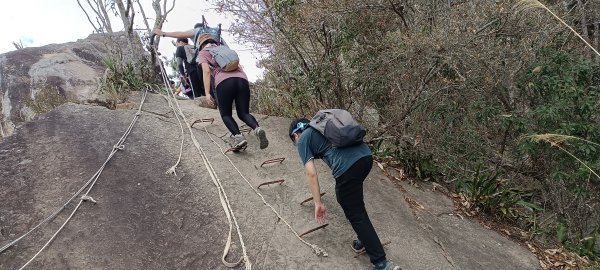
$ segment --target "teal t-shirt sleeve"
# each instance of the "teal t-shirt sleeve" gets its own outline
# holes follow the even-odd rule
[[[314,154],[312,150],[310,148],[308,144],[307,136],[301,136],[298,141],[297,144],[297,148],[301,159],[304,165],[309,161],[313,159],[314,159]],[[305,135],[309,135],[307,134],[302,134]]]

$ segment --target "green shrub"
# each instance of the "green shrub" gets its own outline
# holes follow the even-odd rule
[[[139,60],[134,63],[125,63],[122,59],[110,56],[103,59],[103,63],[105,64],[107,69],[103,80],[99,85],[101,93],[106,95],[110,102],[114,103],[113,106],[117,103],[125,102],[128,98],[131,91],[140,91],[149,86],[148,82],[153,81],[152,76],[152,72],[146,59]]]
[[[531,72],[522,77],[519,83],[523,100],[523,108],[512,117],[506,119],[522,137],[517,150],[521,157],[525,157],[529,163],[530,176],[538,181],[540,189],[539,199],[550,211],[557,213],[558,224],[556,232],[557,240],[580,254],[597,258],[598,250],[596,240],[600,207],[600,178],[596,172],[600,171],[600,132],[600,64],[556,50],[546,49],[539,56],[540,61],[530,68]]]
[[[512,217],[516,216],[513,210],[517,207],[525,207],[532,211],[541,209],[538,206],[530,202],[531,193],[515,188],[509,188],[502,185],[498,178],[501,174],[497,171],[483,172],[480,165],[471,177],[464,179],[460,179],[457,183],[457,190],[464,194],[466,198],[472,206],[480,208],[483,212],[491,214],[502,214],[503,217],[509,215]]]

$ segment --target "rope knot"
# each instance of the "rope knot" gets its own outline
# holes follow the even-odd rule
[[[173,166],[164,173],[167,174],[168,174],[177,176],[176,171],[176,165]]]
[[[139,112],[136,112],[135,116],[139,116],[142,115],[142,111],[137,111]]]
[[[82,195],[81,200],[84,201],[90,201],[95,204],[98,202],[90,196],[88,195]]]
[[[122,150],[124,149],[124,145],[120,144],[122,145],[114,145],[113,148],[115,150]]]

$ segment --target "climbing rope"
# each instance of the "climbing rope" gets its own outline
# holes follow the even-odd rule
[[[236,267],[244,260],[246,270],[251,270],[251,265],[239,226],[236,218],[226,193],[222,185],[221,181],[218,177],[208,157],[198,142],[188,121],[177,101],[174,99],[177,110],[176,112],[174,106],[171,106],[177,116],[177,113],[185,123],[191,136],[192,141],[199,153],[212,180],[218,191],[221,204],[225,212],[229,225],[229,230],[226,244],[225,245],[222,256],[222,263],[226,266],[230,268]],[[233,263],[225,261],[231,246],[232,232],[234,224],[235,226],[242,251],[242,257],[236,262]],[[163,81],[170,97],[174,97],[171,87],[168,83],[168,78],[163,66],[160,65]]]
[[[230,158],[226,154],[222,147],[214,140],[204,125],[204,129],[209,138],[219,149],[223,156],[227,157],[226,158],[241,177],[248,185],[261,199],[264,204],[269,207],[272,211],[292,232],[300,241],[311,248],[315,254],[320,256],[327,257],[328,255],[326,251],[318,246],[314,244],[308,242],[300,237],[300,236],[292,227],[279,213],[272,205],[268,203],[264,197],[249,181],[242,173]]]
[[[179,115],[186,125],[191,136],[192,141],[199,153],[211,178],[219,193],[219,197],[227,218],[229,225],[229,231],[226,244],[223,251],[222,260],[223,264],[228,267],[235,267],[240,264],[243,259],[247,270],[251,270],[251,263],[247,255],[246,249],[237,220],[234,213],[224,188],[208,157],[198,142],[194,134],[190,124],[180,107],[178,102],[174,97],[171,85],[167,83],[168,79],[163,65],[160,65],[162,79],[170,98],[166,98],[170,108],[174,111],[175,115]],[[204,129],[209,138],[219,149],[242,178],[261,199],[263,203],[271,209],[276,215],[292,232],[301,242],[308,246],[318,255],[326,257],[328,256],[327,252],[323,249],[314,244],[305,241],[279,213],[273,206],[266,201],[266,200],[241,172],[231,159],[225,153],[224,149],[212,138],[205,125]],[[226,260],[231,244],[232,226],[235,225],[242,250],[242,258],[238,261],[234,263],[227,262]],[[180,155],[178,160],[174,166],[166,172],[175,174],[175,169],[178,165],[181,159],[182,147],[180,147]],[[183,126],[178,116],[177,119],[182,130]],[[152,47],[155,54],[157,53],[154,47]],[[172,98],[176,106],[173,106]],[[177,112],[175,109],[177,106]]]
[[[168,174],[177,175],[176,173],[176,169],[179,164],[181,161],[182,156],[183,152],[183,148],[185,136],[183,126],[179,117],[179,115],[175,110],[172,104],[172,101],[166,96],[159,92],[163,98],[167,101],[169,106],[173,111],[180,127],[181,140],[180,145],[180,149],[178,158],[175,164],[171,167],[164,173]]]
[[[27,266],[51,243],[67,224],[75,214],[83,202],[84,201],[89,200],[95,203],[95,200],[89,196],[89,193],[97,181],[107,164],[118,151],[124,149],[124,142],[131,132],[141,113],[141,109],[146,97],[148,89],[146,89],[143,93],[139,108],[126,131],[116,144],[114,145],[112,150],[106,160],[97,172],[61,207],[33,228],[15,240],[6,245],[0,249],[0,254],[4,251],[15,244],[35,230],[52,219],[65,209],[68,204],[70,204],[87,186],[87,191],[80,198],[79,202],[68,217],[60,227],[53,235],[34,256],[21,267],[18,269],[21,270]]]

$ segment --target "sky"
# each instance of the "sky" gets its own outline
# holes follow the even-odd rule
[[[72,42],[86,37],[93,32],[93,28],[75,0],[0,0],[0,54],[16,49],[11,42],[21,42],[26,47],[37,47],[49,44]],[[176,0],[176,6],[168,16],[162,31],[182,31],[192,29],[194,24],[201,21],[204,14],[210,27],[222,22],[222,28],[226,30],[229,26],[231,19],[214,11],[212,5],[206,0]],[[262,76],[262,70],[256,67],[258,54],[253,53],[249,46],[240,43],[225,30],[222,35],[231,47],[238,52],[240,59],[250,81],[255,81]],[[169,38],[163,38],[160,44],[159,52],[170,59],[175,51],[175,47],[171,43]],[[151,0],[139,0],[147,6],[144,10],[148,17],[154,17],[154,10],[150,7]],[[149,19],[149,25],[153,25],[154,21]],[[138,25],[141,29],[143,24],[140,20]],[[173,0],[168,0],[169,7]],[[113,23],[120,21],[116,18]],[[87,1],[81,0],[82,4]]]

